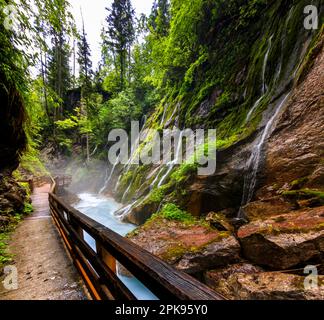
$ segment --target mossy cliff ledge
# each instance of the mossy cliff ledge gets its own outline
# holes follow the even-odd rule
[[[242,23],[243,10],[236,12],[237,7],[233,6],[227,20],[221,13],[208,34],[209,39],[204,54],[195,66],[190,84],[185,79],[173,88],[149,118],[143,132],[150,128],[160,129],[176,127],[182,128],[217,128],[217,170],[213,176],[197,176],[197,166],[185,164],[171,168],[163,165],[127,166],[118,170],[121,175],[115,190],[117,198],[126,205],[121,211],[124,220],[141,226],[129,236],[131,240],[182,270],[191,273],[200,278],[203,272],[208,284],[231,298],[317,299],[323,296],[321,292],[307,292],[299,288],[305,275],[287,271],[293,269],[302,269],[308,264],[322,264],[324,259],[323,227],[324,207],[324,164],[323,160],[324,140],[323,86],[324,80],[324,29],[306,30],[303,26],[305,16],[302,9],[311,3],[301,1],[254,1],[252,5],[254,14]],[[253,195],[247,202],[242,201],[251,170],[249,159],[262,140]],[[189,223],[165,216],[164,209],[171,205],[191,216],[194,222]],[[227,275],[224,281],[207,281],[220,270]],[[238,211],[244,214],[246,225],[237,224]],[[322,17],[323,8],[318,1],[312,1]],[[146,135],[146,140],[140,147],[150,143],[151,138]],[[268,289],[262,294],[263,285],[269,284]],[[282,282],[287,284],[286,290],[278,285]]]
[[[305,16],[303,11],[307,1],[258,1],[250,8],[254,15],[245,21],[243,7],[233,6],[228,15],[237,18],[227,22],[221,10],[208,34],[208,39],[202,39],[207,52],[204,56],[203,63],[196,65],[189,90],[183,85],[186,79],[182,79],[170,92],[147,120],[142,136],[146,138],[139,148],[138,152],[152,141],[147,129],[170,129],[176,126],[180,128],[217,128],[217,169],[215,174],[207,177],[197,176],[197,166],[187,165],[169,167],[161,164],[136,166],[128,165],[115,168],[115,174],[121,177],[110,180],[116,182],[109,191],[115,193],[117,199],[129,207],[127,214],[130,221],[141,224],[160,207],[161,202],[174,202],[195,216],[203,216],[212,211],[219,211],[232,208],[232,212],[238,211],[242,203],[245,179],[249,171],[247,165],[252,151],[258,143],[267,125],[286,96],[287,97],[281,112],[275,120],[262,151],[257,177],[256,191],[271,186],[278,189],[294,180],[307,176],[318,180],[317,188],[321,188],[321,151],[323,118],[320,105],[322,76],[321,69],[323,62],[319,56],[323,45],[323,30],[306,30],[303,26]],[[297,141],[304,141],[304,147],[288,143],[295,136]],[[253,200],[266,197],[256,192]],[[160,200],[155,197],[156,193],[161,193]],[[300,163],[294,170],[295,163]],[[313,2],[321,9],[319,3]],[[314,74],[308,76],[312,69]]]

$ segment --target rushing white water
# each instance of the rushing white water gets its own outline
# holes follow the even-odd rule
[[[74,206],[75,208],[91,218],[119,234],[123,236],[132,231],[137,227],[134,225],[121,222],[114,214],[117,210],[121,208],[121,205],[112,198],[107,198],[90,194],[79,194],[80,202]],[[152,293],[139,281],[135,278],[126,276],[124,274],[117,271],[118,277],[131,291],[139,300],[155,300],[158,298]],[[94,251],[96,250],[95,240],[88,234],[84,231],[84,238]]]
[[[251,201],[253,197],[257,181],[257,175],[260,165],[262,158],[262,154],[264,146],[271,133],[271,131],[275,124],[276,119],[283,108],[290,94],[289,92],[281,101],[274,113],[267,123],[257,143],[254,147],[251,154],[250,158],[248,162],[248,173],[245,178],[242,202],[242,206],[243,206]],[[239,213],[239,218],[243,218],[244,213],[241,207]]]

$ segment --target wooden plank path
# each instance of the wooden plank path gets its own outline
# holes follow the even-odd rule
[[[48,195],[51,185],[47,184],[35,189],[32,198],[34,209],[34,213],[20,224],[13,234],[9,246],[9,250],[14,256],[14,264],[18,270],[18,290],[6,291],[2,286],[0,281],[0,300],[82,300],[86,299],[83,288],[81,279],[71,260],[68,256],[58,232],[54,224],[50,214],[48,199]]]

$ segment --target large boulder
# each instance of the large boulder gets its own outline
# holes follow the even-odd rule
[[[196,273],[213,268],[218,266],[222,266],[239,261],[240,246],[234,236],[228,234],[194,251],[190,251],[185,253],[181,258],[175,265],[176,268],[185,272],[190,273]]]
[[[215,282],[213,279],[216,275],[212,272],[207,274],[207,283],[218,292],[230,299],[239,300],[324,300],[324,290],[322,284],[324,281],[324,276],[318,276],[318,288],[309,288],[305,287],[305,277],[291,274],[276,272],[259,272],[253,273],[252,267],[248,272],[235,272],[226,277],[225,275],[221,280]]]
[[[137,225],[141,225],[145,223],[158,209],[160,205],[159,202],[153,201],[144,201],[138,205],[131,208],[129,212],[129,213],[123,215],[123,221],[127,223],[131,223]],[[124,210],[122,208],[120,211]],[[118,215],[118,211],[116,214]]]
[[[210,269],[234,263],[240,260],[240,245],[233,235],[229,232],[224,231],[222,232],[210,228],[207,224],[200,221],[190,223],[190,224],[177,221],[172,221],[158,217],[150,220],[143,226],[139,228],[129,236],[130,240],[155,255],[179,269],[188,273],[197,273]]]
[[[280,196],[276,196],[278,197],[273,197],[257,201],[251,202],[245,206],[244,206],[243,210],[246,217],[249,221],[262,218],[267,218],[278,215],[288,213],[296,209],[292,204],[286,201]]]
[[[244,257],[257,264],[280,270],[286,269],[311,260],[322,261],[324,250],[324,206],[319,208],[297,211],[293,213],[281,215],[264,220],[256,220],[242,227],[238,231],[238,238],[242,246]]]
[[[24,203],[27,199],[27,195],[26,190],[22,187],[10,176],[5,176],[0,173],[0,214],[10,216],[8,215],[13,215],[22,211],[24,207]]]

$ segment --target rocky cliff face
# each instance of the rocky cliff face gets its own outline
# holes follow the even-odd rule
[[[196,176],[196,169],[187,165],[168,167],[162,165],[118,168],[122,177],[116,182],[115,195],[126,204],[121,213],[126,221],[142,224],[154,213],[160,210],[167,203],[173,203],[195,216],[200,227],[192,227],[170,222],[154,223],[150,220],[130,236],[133,241],[181,269],[199,276],[203,273],[208,284],[232,298],[288,298],[312,299],[322,297],[323,291],[306,292],[299,287],[305,278],[290,269],[302,269],[308,264],[322,264],[324,257],[324,171],[323,165],[324,133],[323,92],[324,74],[323,29],[308,31],[303,28],[305,1],[270,1],[259,17],[247,23],[243,29],[230,30],[225,26],[212,35],[219,46],[211,46],[212,57],[218,57],[218,67],[209,66],[204,75],[208,91],[198,80],[191,93],[166,102],[151,116],[146,126],[161,129],[174,127],[208,128],[216,126],[218,130],[217,159],[217,170],[214,175],[206,177]],[[223,57],[225,50],[231,56],[230,49],[239,57],[227,69],[229,56]],[[227,81],[211,85],[211,74]],[[241,45],[241,39],[247,39],[248,47]],[[220,40],[226,32],[228,43]],[[319,2],[314,1],[321,13],[322,9]],[[271,283],[266,292],[260,289]],[[222,238],[215,236],[223,232]],[[199,245],[194,244],[199,238]]]
[[[26,197],[26,192],[15,181],[11,176],[12,172],[18,167],[20,154],[25,150],[27,142],[24,126],[26,119],[26,115],[22,96],[17,88],[18,84],[16,83],[13,75],[11,79],[6,71],[5,67],[15,71],[17,67],[10,68],[8,65],[13,62],[5,58],[9,55],[14,55],[11,45],[8,37],[8,43],[3,52],[1,47],[1,55],[4,61],[1,61],[0,74],[0,99],[1,103],[0,112],[0,232],[8,225],[12,217],[16,213],[21,212],[24,207],[24,201]],[[5,31],[1,24],[0,31],[1,38],[3,41]]]
[[[146,219],[160,204],[152,196],[157,188],[162,193],[164,202],[175,202],[196,216],[205,215],[211,211],[218,211],[230,208],[237,212],[242,205],[255,199],[256,192],[267,178],[265,169],[266,159],[268,163],[278,154],[266,154],[266,149],[272,149],[267,144],[273,131],[291,122],[286,131],[294,135],[293,128],[297,114],[291,115],[284,111],[292,100],[292,91],[299,77],[305,77],[309,66],[313,64],[314,55],[320,50],[321,30],[309,31],[303,27],[305,1],[300,0],[293,3],[272,0],[265,8],[261,8],[262,16],[246,22],[244,28],[239,25],[225,26],[212,35],[214,41],[210,42],[209,66],[201,80],[201,72],[197,72],[195,85],[190,92],[185,95],[179,92],[179,97],[166,98],[147,122],[142,135],[145,140],[140,148],[151,144],[151,140],[146,129],[152,128],[158,130],[176,127],[183,128],[217,128],[217,170],[214,175],[206,177],[196,176],[196,168],[184,165],[180,166],[152,165],[116,167],[114,172],[119,179],[112,177],[110,184],[116,187],[109,192],[115,192],[116,197],[130,208],[128,212],[131,221],[135,222],[141,211]],[[255,169],[249,166],[250,160],[261,139],[260,154],[254,155],[258,163]],[[309,103],[319,94],[312,91],[307,91]],[[274,168],[286,183],[295,180],[281,175],[281,171]],[[293,168],[296,156],[286,159]],[[282,114],[286,117],[286,123],[277,123]],[[251,188],[251,196],[244,195],[245,189],[249,189],[247,183]],[[228,62],[229,56],[224,55],[223,49],[233,58],[232,64]],[[248,181],[252,170],[256,181]],[[302,169],[305,158],[301,157],[300,172]],[[287,164],[283,165],[277,161],[277,166],[284,168]],[[321,122],[317,112],[315,121]],[[290,112],[302,112],[301,105],[298,110]],[[320,156],[317,153],[317,159],[312,159],[317,163]],[[313,132],[313,136],[317,137],[319,133]],[[143,219],[139,219],[138,223],[143,223]],[[312,165],[306,170],[312,170]],[[220,84],[213,85],[214,81]]]

